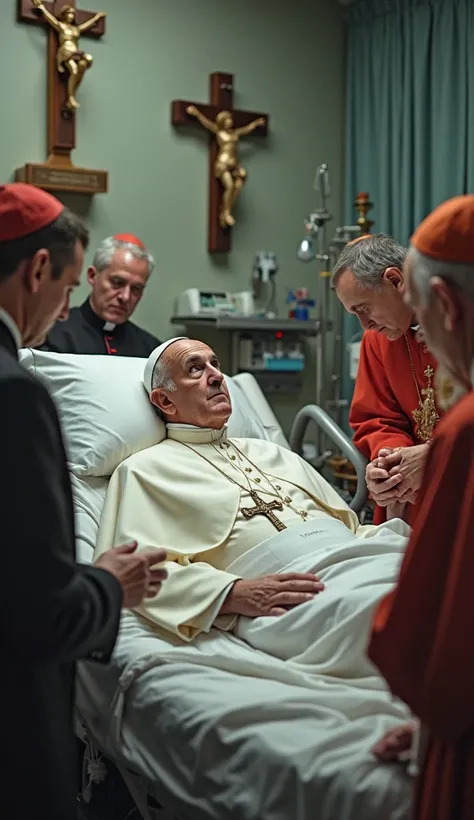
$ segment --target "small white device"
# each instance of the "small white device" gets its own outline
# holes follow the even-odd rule
[[[247,291],[233,294],[225,291],[201,290],[197,288],[191,288],[184,291],[178,298],[177,311],[177,316],[217,316],[221,315],[244,316],[251,316],[254,312],[253,295]]]

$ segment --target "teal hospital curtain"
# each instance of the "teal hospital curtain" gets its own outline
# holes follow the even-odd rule
[[[434,207],[447,198],[474,190],[474,0],[356,0],[348,14],[345,219],[352,225],[355,214],[353,202],[358,191],[368,191],[374,207],[369,216],[376,221],[373,230],[388,233],[406,245],[415,227]],[[347,317],[345,335],[347,341],[357,330],[358,324],[353,317]],[[349,398],[352,386],[347,378],[345,395]]]

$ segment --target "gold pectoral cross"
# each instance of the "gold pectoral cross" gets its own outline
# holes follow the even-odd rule
[[[432,379],[434,375],[434,369],[429,365],[424,372],[428,382],[426,388],[422,389],[419,402],[419,408],[412,412],[414,421],[417,426],[416,433],[417,438],[422,442],[426,442],[430,440],[432,436],[439,417],[436,407],[435,398],[435,392],[432,386]]]
[[[273,511],[274,510],[283,510],[283,504],[278,501],[273,501],[269,503],[263,501],[254,490],[250,490],[250,495],[255,504],[255,507],[249,508],[242,508],[241,512],[246,519],[250,519],[257,515],[265,515],[268,519],[279,532],[287,528],[285,524],[277,518]]]

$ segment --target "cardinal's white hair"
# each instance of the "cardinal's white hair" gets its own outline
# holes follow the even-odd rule
[[[140,261],[145,260],[148,265],[148,272],[150,276],[155,266],[155,261],[153,256],[147,249],[130,242],[126,242],[112,237],[106,237],[99,245],[96,249],[92,265],[100,272],[108,268],[112,264],[113,258],[116,252],[123,249],[128,251],[134,258]]]
[[[425,306],[429,299],[430,289],[430,282],[435,276],[460,289],[467,298],[474,299],[474,264],[466,264],[446,262],[433,259],[421,253],[414,247],[409,248],[409,259],[411,263],[412,276],[420,293],[420,296]]]

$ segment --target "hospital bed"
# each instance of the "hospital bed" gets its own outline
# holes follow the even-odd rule
[[[109,666],[83,662],[79,665],[77,709],[79,731],[91,746],[116,764],[145,820],[397,820],[409,820],[412,784],[401,766],[378,766],[370,753],[371,747],[393,723],[393,716],[354,713],[351,721],[341,721],[336,714],[323,714],[312,690],[299,686],[290,676],[287,682],[262,675],[257,652],[236,639],[228,638],[226,669],[216,668],[220,639],[211,640],[190,659],[178,641],[165,640],[133,613],[123,613],[118,642]],[[60,355],[30,350],[22,351],[22,364],[44,382],[58,407],[65,438],[75,506],[78,560],[91,562],[109,477],[122,459],[163,439],[164,427],[150,407],[141,383],[144,360],[128,358]],[[242,374],[228,380],[233,404],[229,435],[263,437],[289,448],[289,443],[252,375]],[[304,431],[311,420],[319,424],[355,466],[360,483],[352,506],[359,510],[365,499],[365,463],[347,438],[318,407],[302,409],[291,437],[293,448],[301,450]],[[243,675],[234,664],[245,654],[254,672]]]

